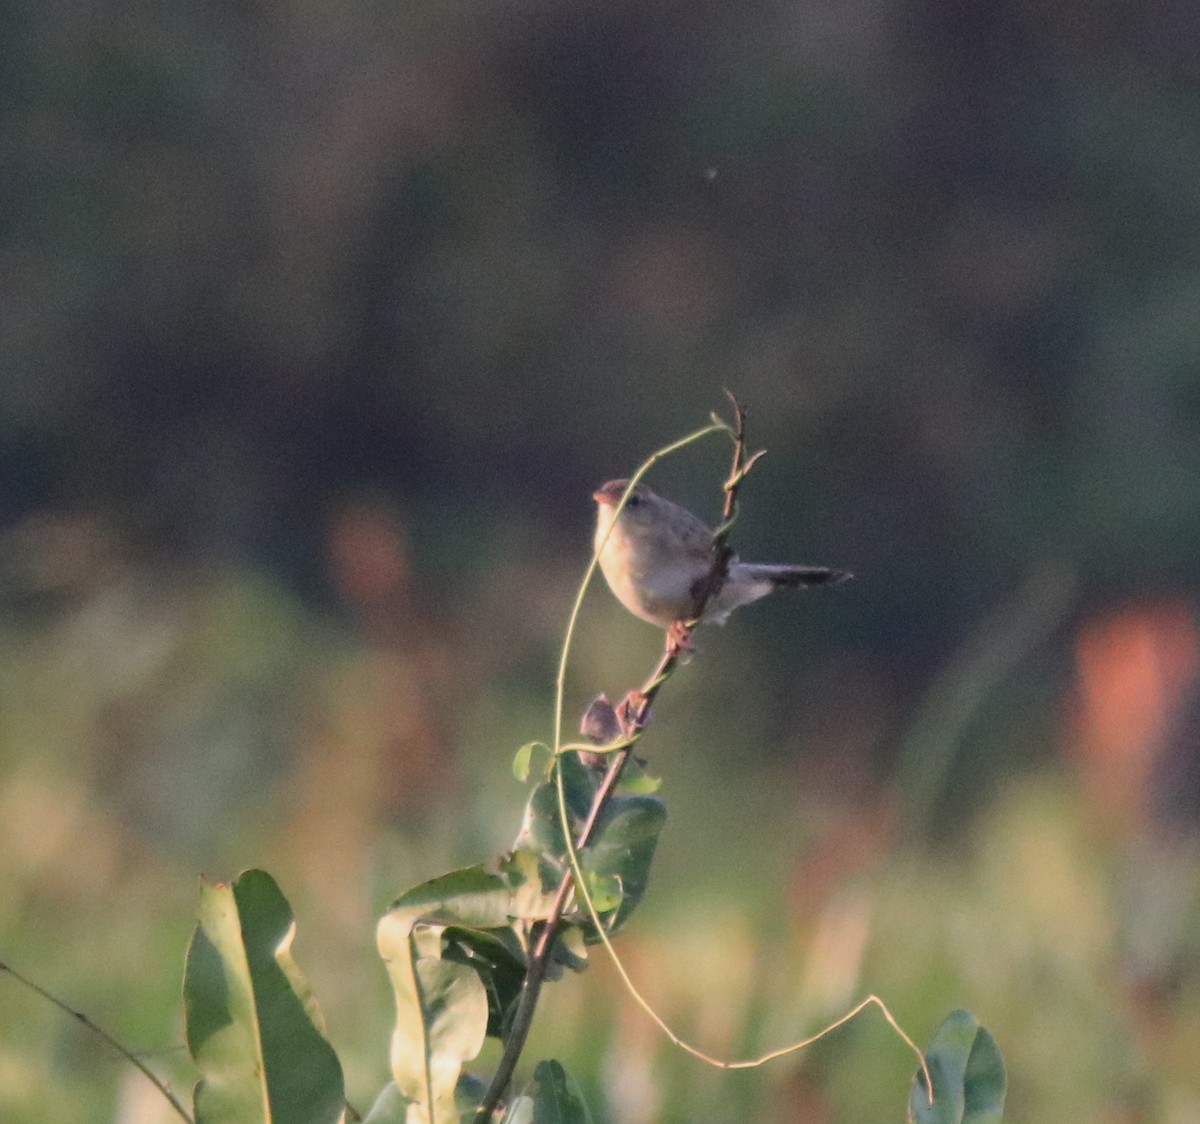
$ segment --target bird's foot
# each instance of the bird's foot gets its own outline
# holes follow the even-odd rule
[[[688,657],[695,651],[693,640],[694,626],[685,620],[676,620],[669,626],[666,636],[667,653],[673,658]]]

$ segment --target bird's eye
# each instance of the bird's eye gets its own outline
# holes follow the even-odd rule
[[[641,504],[641,497],[634,493],[627,498],[626,505],[629,508],[635,508]]]

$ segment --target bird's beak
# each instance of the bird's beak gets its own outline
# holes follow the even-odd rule
[[[620,501],[626,489],[627,481],[621,480],[613,480],[605,483],[593,493],[593,499],[602,506],[615,507]]]

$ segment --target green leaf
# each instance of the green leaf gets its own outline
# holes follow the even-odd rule
[[[537,786],[530,795],[526,808],[521,830],[514,845],[515,849],[524,849],[544,857],[552,856],[560,863],[565,850],[558,806],[558,797],[555,783],[552,779]],[[601,774],[586,768],[580,763],[575,753],[559,755],[555,766],[562,774],[568,812],[573,832],[576,836],[590,809],[601,780]]]
[[[456,1089],[456,1102],[460,1115],[460,1124],[472,1124],[480,1105],[490,1086],[490,1082],[477,1074],[463,1072],[460,1076]]]
[[[528,967],[523,952],[512,929],[489,931],[448,926],[443,933],[443,957],[471,967],[478,973],[487,993],[488,1003],[488,1018],[487,1035],[500,1038],[506,1029],[509,1016],[519,997]]]
[[[621,793],[629,794],[650,795],[658,791],[662,784],[662,779],[646,772],[644,766],[635,758],[631,756],[628,760],[620,778],[618,789]]]
[[[541,1061],[535,1068],[533,1098],[534,1105],[533,1124],[591,1124],[591,1118],[578,1086],[557,1060]]]
[[[620,904],[597,905],[599,912],[614,914],[603,919],[610,933],[624,925],[644,894],[657,841],[666,816],[665,804],[651,796],[623,795],[611,798],[597,822],[591,842],[579,852],[582,870],[606,887],[620,886]],[[554,783],[548,782],[538,786],[530,796],[516,847],[541,855],[541,879],[549,889],[557,885],[567,868],[568,859]],[[560,758],[572,831],[576,835],[591,807],[598,781],[568,754]],[[582,921],[593,942],[599,939],[590,921]],[[577,904],[577,913],[584,913],[582,903]]]
[[[430,923],[456,924],[479,928],[496,928],[506,925],[509,919],[510,889],[498,873],[487,870],[482,864],[446,873],[411,888],[393,902],[391,909],[413,914]]]
[[[405,892],[392,904],[392,909],[418,913],[422,921],[433,924],[457,925],[480,929],[497,929],[505,927],[515,918],[534,920],[548,916],[553,902],[552,885],[549,892],[543,887],[537,856],[529,852],[515,851],[500,859],[493,871],[481,864],[451,872],[423,883]]]
[[[523,783],[528,781],[532,768],[534,753],[540,750],[544,753],[548,761],[553,758],[553,753],[545,743],[537,741],[527,743],[519,748],[514,756],[512,768],[515,778]]]
[[[428,943],[421,948],[424,955],[465,967],[477,973],[487,998],[487,1033],[496,1037],[503,1033],[524,981],[527,965],[516,922],[533,922],[551,916],[558,877],[550,870],[551,886],[544,888],[539,858],[529,851],[515,851],[499,859],[491,868],[479,864],[437,877],[407,891],[393,904],[392,911],[413,927],[415,938]]]
[[[300,1124],[340,1121],[344,1107],[344,1086],[340,1063],[322,1032],[322,1022],[310,989],[290,954],[295,928],[293,912],[270,875],[253,869],[242,874],[233,885],[201,883],[199,922],[188,949],[184,983],[185,1024],[188,1048],[201,1074],[193,1095],[195,1124],[268,1124],[273,1121]]]
[[[513,1099],[503,1120],[503,1124],[591,1124],[591,1119],[578,1086],[558,1061],[550,1060],[537,1063],[531,1090]]]
[[[646,796],[618,796],[609,801],[599,819],[592,843],[581,852],[581,867],[586,875],[593,876],[603,884],[610,886],[615,882],[620,888],[620,903],[611,917],[603,917],[608,932],[613,933],[622,928],[644,895],[658,838],[666,818],[665,805],[657,798]]]
[[[915,1075],[910,1095],[908,1121],[912,1124],[998,1124],[1002,1119],[1006,1087],[1006,1076],[1003,1060],[994,1038],[968,1011],[958,1010],[951,1013],[937,1029],[925,1057],[934,1086],[934,1103],[930,1105],[924,1074],[921,1070]]]
[[[392,1081],[383,1089],[362,1124],[412,1124],[421,1119],[420,1110],[412,1100],[404,1095]],[[471,1124],[488,1086],[488,1082],[473,1074],[464,1073],[460,1075],[455,1094],[456,1103],[459,1113],[459,1124]],[[410,1113],[414,1114],[410,1120]]]
[[[378,949],[387,966],[396,999],[397,1014],[391,1049],[392,1076],[399,1093],[417,1103],[408,1110],[407,1124],[458,1124],[459,1116],[455,1095],[463,1062],[475,1057],[482,1045],[488,1025],[488,999],[483,982],[474,968],[442,957],[442,926],[425,923],[419,907],[394,908],[380,920],[377,932]]]
[[[620,878],[611,874],[600,875],[584,869],[588,894],[595,909],[600,913],[605,913],[615,909],[621,904],[624,895]]]
[[[364,1119],[362,1124],[406,1124],[409,1109],[415,1102],[402,1094],[394,1082],[389,1082],[381,1092]]]
[[[511,893],[509,908],[510,918],[528,921],[547,919],[553,911],[559,879],[553,871],[549,872],[550,878],[546,879],[539,856],[530,851],[516,850],[501,858],[499,867],[501,876]]]
[[[552,952],[552,965],[561,965],[577,972],[583,972],[587,967],[588,957],[586,940],[584,932],[576,923],[564,923],[559,930],[558,938],[554,944]]]

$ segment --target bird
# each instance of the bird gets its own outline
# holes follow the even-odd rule
[[[636,617],[667,630],[696,617],[714,564],[714,532],[702,519],[639,483],[632,488],[618,516],[617,509],[629,486],[628,479],[610,480],[592,494],[599,508],[593,545],[602,571],[613,594]],[[778,589],[840,584],[853,576],[848,571],[820,566],[744,562],[732,556],[723,582],[703,607],[702,622],[723,624],[731,612]]]

